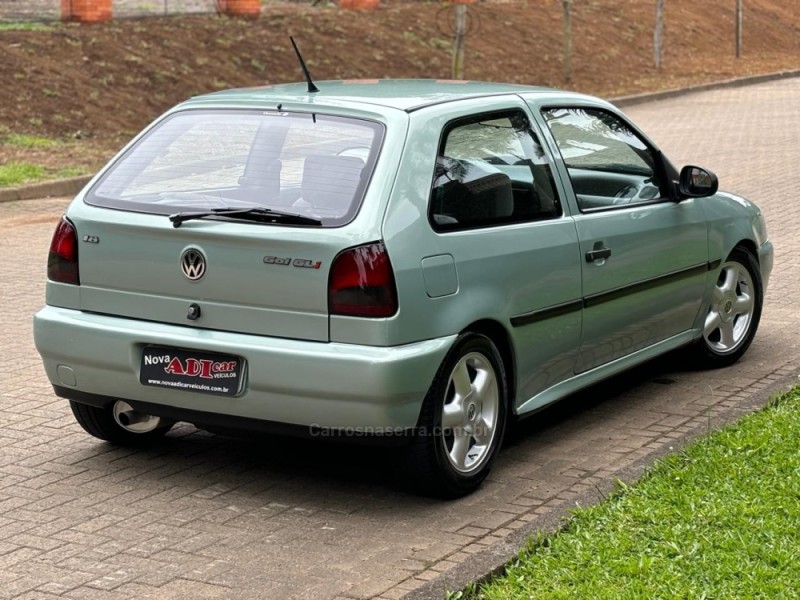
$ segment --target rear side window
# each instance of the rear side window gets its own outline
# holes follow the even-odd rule
[[[151,130],[117,162],[91,190],[86,201],[99,206],[159,214],[225,208],[262,207],[305,215],[321,220],[324,226],[337,226],[350,221],[357,212],[380,149],[384,127],[374,122],[320,115],[229,110],[225,111],[187,111],[173,115]]]
[[[557,217],[562,214],[548,156],[530,126],[527,116],[521,111],[510,112],[479,115],[452,123],[445,129],[436,164],[429,209],[430,220],[435,231],[445,231],[483,227]]]

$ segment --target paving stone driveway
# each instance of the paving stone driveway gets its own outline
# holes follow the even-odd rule
[[[384,467],[386,452],[285,441],[238,441],[179,426],[160,447],[148,450],[118,449],[86,436],[73,421],[65,401],[55,398],[44,376],[31,339],[31,316],[43,302],[46,249],[55,222],[66,203],[64,199],[0,205],[3,316],[0,413],[0,598],[99,600],[183,598],[290,599],[435,597],[446,586],[458,586],[509,555],[525,534],[557,523],[569,506],[592,499],[616,478],[634,476],[646,463],[722,418],[731,418],[765,400],[766,391],[797,376],[800,363],[794,307],[799,286],[800,210],[795,184],[800,156],[800,78],[748,87],[713,91],[637,106],[628,111],[677,164],[697,163],[716,170],[724,186],[760,201],[778,254],[760,331],[747,357],[734,368],[712,372],[691,371],[674,358],[654,362],[606,384],[592,388],[523,424],[511,437],[490,479],[475,495],[450,503],[415,497],[396,485]]]

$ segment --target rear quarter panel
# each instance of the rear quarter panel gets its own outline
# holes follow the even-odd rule
[[[489,99],[484,98],[445,103],[411,112],[406,148],[399,166],[397,181],[383,223],[384,239],[393,265],[398,287],[400,311],[390,323],[387,332],[390,344],[399,344],[457,333],[476,320],[491,319],[507,325],[509,314],[513,314],[514,295],[497,282],[502,278],[505,267],[513,261],[514,238],[539,225],[543,236],[551,236],[553,245],[563,242],[569,235],[558,228],[546,227],[545,223],[512,225],[444,234],[434,232],[428,220],[428,204],[436,159],[442,130],[447,123],[459,117],[484,112],[516,109],[528,112],[525,103],[516,94]],[[424,258],[453,255],[458,288],[453,294],[430,299],[421,264]],[[463,268],[469,262],[478,263],[483,280],[465,280],[469,271]],[[525,306],[519,312],[531,309]]]

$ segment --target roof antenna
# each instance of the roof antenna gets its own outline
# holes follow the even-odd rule
[[[308,93],[316,93],[320,91],[313,82],[309,72],[297,46],[292,36],[290,36],[290,40],[298,59],[305,78],[307,82],[308,86]]]

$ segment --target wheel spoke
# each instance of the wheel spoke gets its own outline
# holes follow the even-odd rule
[[[734,328],[732,322],[725,323],[721,323],[719,328],[720,334],[720,339],[719,341],[720,345],[727,349],[733,347],[735,343]]]
[[[712,292],[712,304],[717,305],[723,300],[724,292],[720,286],[715,285]]]
[[[470,446],[471,436],[465,433],[459,435],[455,435],[452,448],[449,453],[451,459],[453,463],[462,469],[465,468],[465,460]]]
[[[752,297],[746,294],[742,294],[737,297],[734,307],[737,315],[746,314],[750,314],[753,308],[753,302]]]
[[[477,398],[481,400],[485,399],[492,390],[491,389],[494,383],[494,378],[484,369],[478,370],[475,378],[473,384]]]
[[[709,336],[720,327],[721,322],[721,318],[718,312],[713,310],[709,312],[706,318],[704,328],[704,334],[707,338]]]
[[[459,399],[443,406],[442,423],[442,427],[445,429],[456,429],[463,426],[463,411],[461,403]]]
[[[723,283],[720,287],[721,292],[729,292],[734,291],[736,286],[738,282],[739,276],[738,268],[734,266],[727,267],[724,272],[724,279]]]
[[[472,387],[466,361],[462,359],[457,365],[454,370],[451,377],[454,385],[456,393],[460,398],[464,398],[472,391]]]
[[[484,446],[488,445],[491,440],[493,431],[493,423],[488,419],[484,417],[476,424],[474,432],[474,438],[477,445]]]

